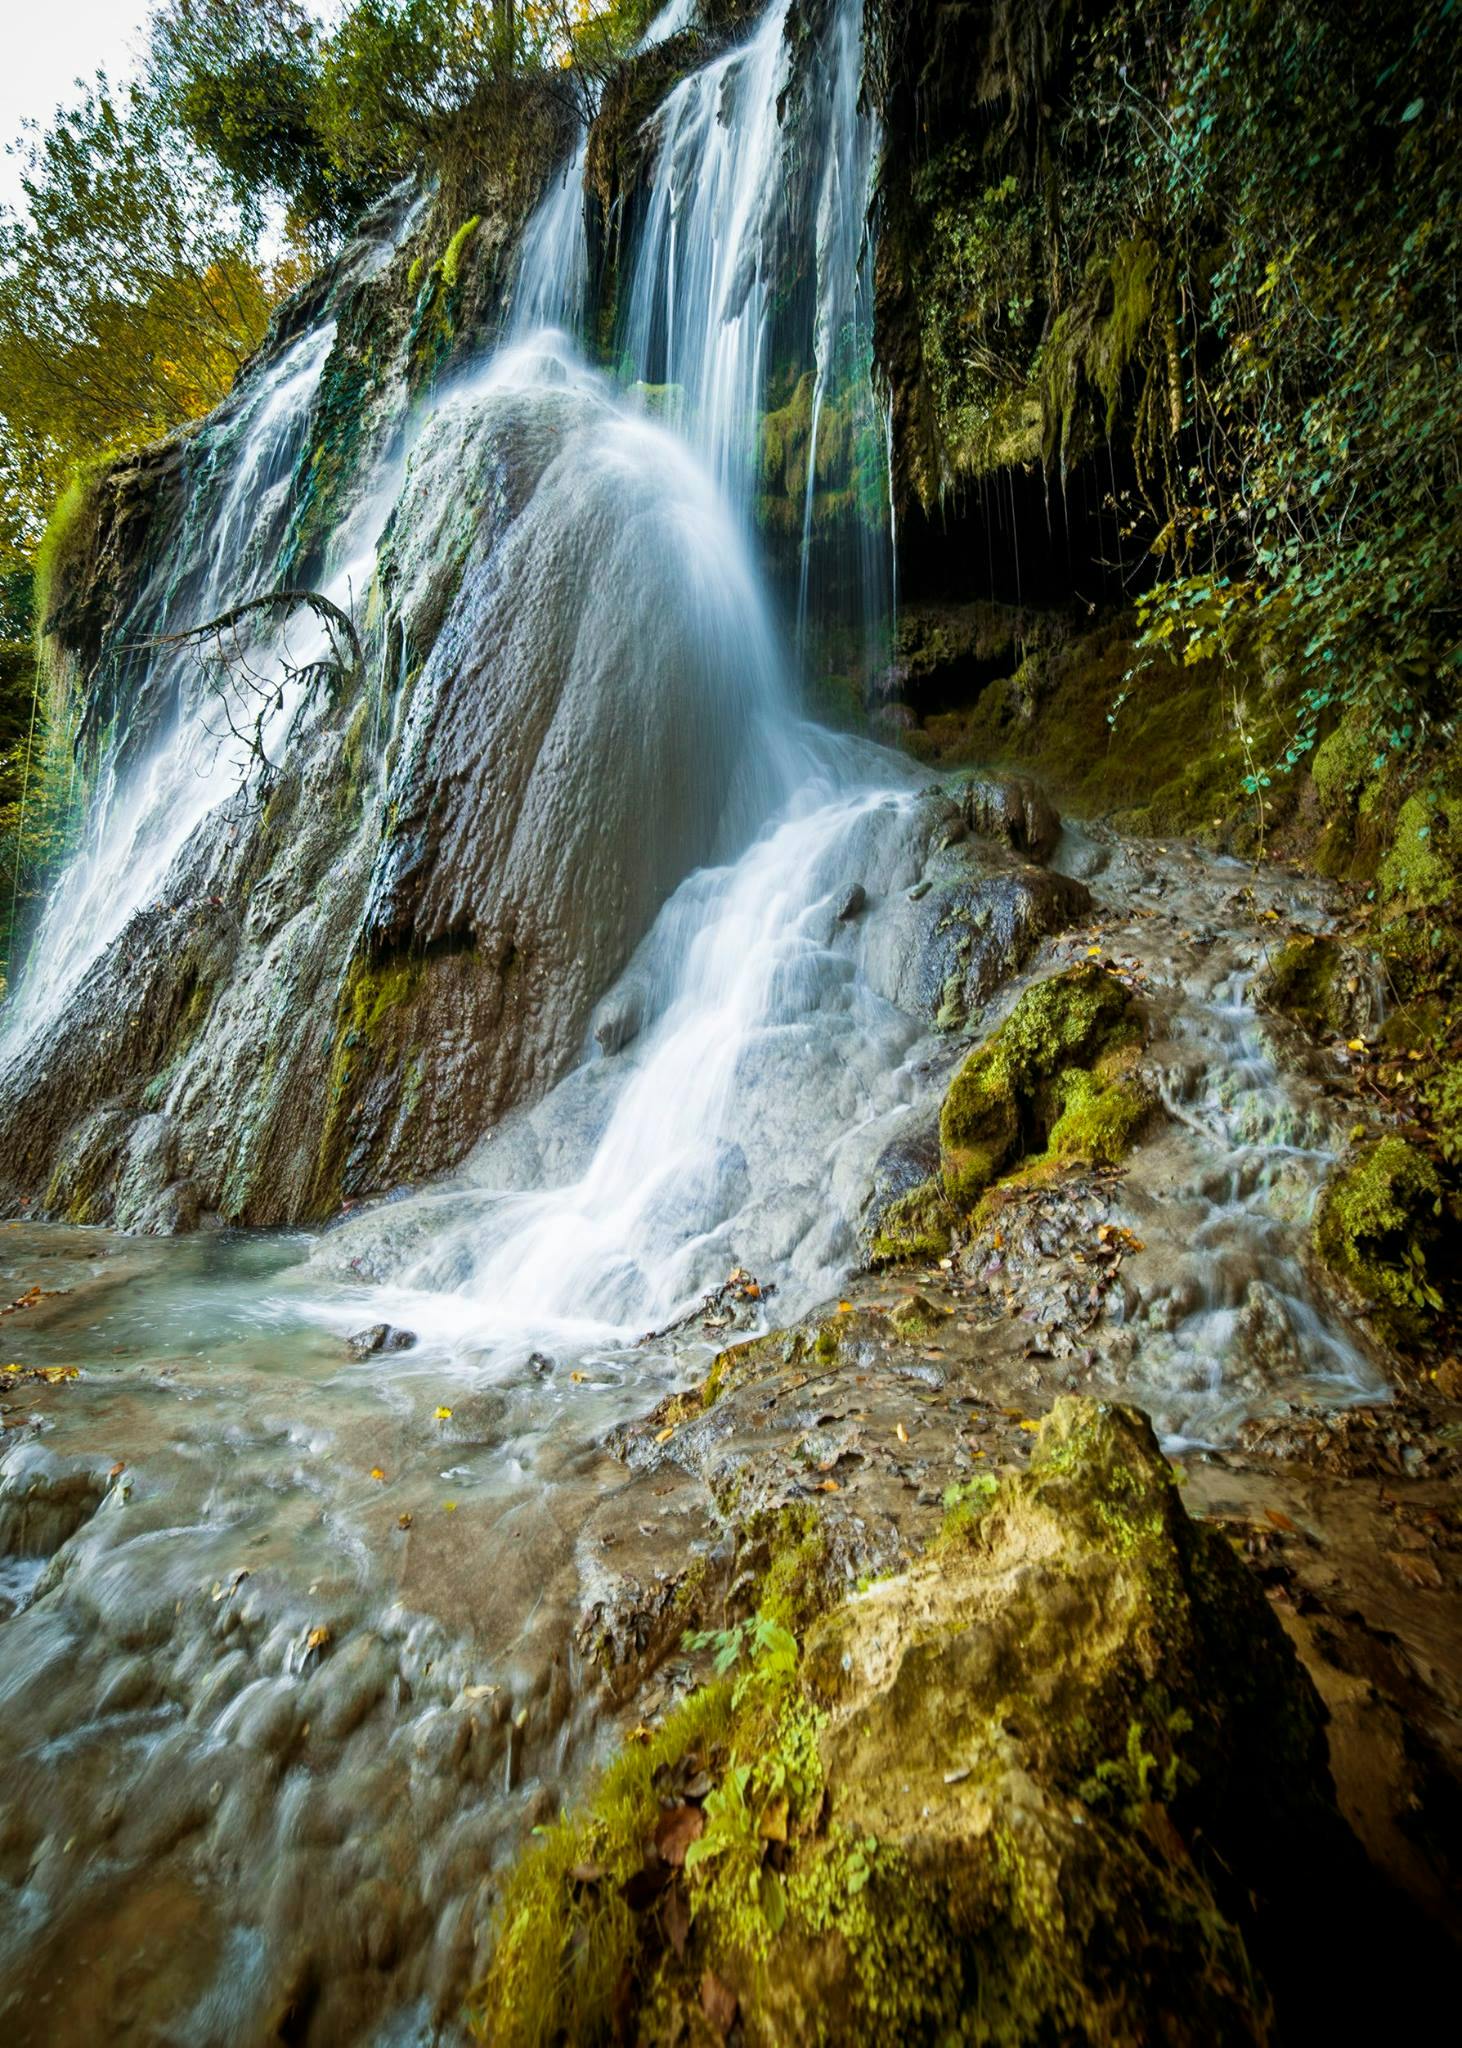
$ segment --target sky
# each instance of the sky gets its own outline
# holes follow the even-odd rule
[[[112,78],[124,76],[133,68],[140,49],[142,25],[150,11],[150,0],[9,0],[0,71],[0,149],[16,140],[27,117],[47,118],[58,104],[70,96],[72,81],[104,67]],[[0,154],[0,202],[15,204],[19,198],[18,166],[14,157]]]

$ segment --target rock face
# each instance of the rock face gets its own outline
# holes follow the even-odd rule
[[[53,1020],[28,1039],[0,1080],[0,1202],[131,1228],[185,1228],[207,1213],[253,1224],[320,1216],[346,1197],[447,1168],[515,1101],[540,1093],[580,1055],[593,1007],[682,875],[743,837],[769,798],[765,745],[754,742],[775,669],[742,550],[728,531],[710,576],[685,541],[715,515],[700,478],[668,435],[615,411],[597,390],[488,390],[442,405],[418,440],[400,490],[380,584],[379,673],[363,676],[298,720],[267,790],[241,787],[198,822],[150,900],[139,906]]]
[[[641,1753],[630,1749],[583,1820],[563,1823],[514,1875],[501,1909],[498,1946],[476,2004],[487,2039],[598,2038],[614,2011],[644,2041],[696,2038],[706,2010],[738,2015],[745,2041],[1192,2042],[1267,2040],[1274,2016],[1271,1959],[1289,1997],[1285,1936],[1329,1887],[1323,1860],[1348,1877],[1354,1848],[1334,1812],[1318,1700],[1259,1590],[1218,1536],[1190,1522],[1145,1418],[1132,1410],[1068,1398],[1045,1420],[1029,1469],[966,1487],[925,1561],[806,1624],[784,1557],[763,1583],[759,1643],[739,1682],[691,1696]],[[789,1558],[814,1554],[806,1532]]]

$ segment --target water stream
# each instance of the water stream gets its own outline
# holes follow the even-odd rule
[[[0,1815],[0,2007],[7,2041],[254,2042],[303,2013],[310,2041],[445,2041],[481,1935],[483,1883],[596,1753],[603,1705],[570,1647],[593,1567],[589,1532],[622,1481],[598,1445],[708,1356],[706,1340],[641,1345],[742,1264],[770,1288],[777,1321],[826,1299],[857,1263],[867,1190],[885,1147],[930,1118],[952,1053],[881,968],[932,843],[922,780],[906,761],[803,721],[792,623],[820,601],[812,508],[829,408],[858,411],[848,458],[867,497],[866,441],[884,448],[870,383],[863,214],[877,137],[858,107],[859,9],[843,0],[824,43],[809,206],[790,212],[779,111],[790,61],[782,8],[678,84],[656,114],[657,148],[626,269],[622,339],[631,387],[588,364],[576,336],[587,276],[578,160],[552,185],[526,235],[504,343],[390,435],[331,548],[327,592],[349,607],[375,584],[383,617],[419,617],[450,551],[467,558],[422,687],[461,645],[536,649],[550,630],[566,689],[541,759],[613,746],[662,797],[636,848],[660,909],[600,1005],[573,1071],[503,1121],[457,1176],[325,1233],[144,1240],[62,1226],[0,1227],[0,1297],[48,1291],[0,1328],[0,1361],[84,1369],[34,1428],[12,1409],[0,1464],[0,1692],[11,1751]],[[1221,987],[1173,1001],[1197,1051],[1170,1083],[1197,1277],[1141,1322],[1133,1380],[1169,1390],[1174,1434],[1217,1434],[1268,1398],[1264,1384],[1225,1385],[1224,1361],[1257,1270],[1288,1322],[1296,1367],[1350,1399],[1373,1379],[1297,1278],[1296,1247],[1332,1142],[1321,1117],[1267,1061],[1237,966]],[[143,649],[79,852],[57,890],[4,1028],[6,1057],[60,1027],[83,980],[238,787],[240,762],[188,660]],[[333,322],[328,314],[257,368],[192,449],[181,538],[136,608],[147,637],[199,620],[276,578]],[[801,565],[790,605],[770,590],[754,528],[759,419],[768,403],[779,265],[797,237],[815,281],[806,321],[811,427]],[[463,513],[508,431],[553,441],[527,511],[488,545]],[[546,794],[538,850],[593,886],[593,783],[568,815]],[[876,505],[849,570],[872,634],[891,588],[887,515]],[[413,1331],[412,1348],[352,1358],[341,1338],[377,1322]],[[312,714],[286,695],[266,731],[271,751],[293,746]],[[297,621],[288,649],[259,634],[257,668],[313,651]],[[416,712],[393,737],[406,758],[430,736]],[[360,260],[389,261],[398,219]],[[842,915],[857,882],[871,914]],[[592,513],[597,575],[582,558]]]

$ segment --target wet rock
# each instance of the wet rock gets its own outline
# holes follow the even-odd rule
[[[924,874],[913,887],[879,903],[864,929],[864,971],[871,986],[898,1008],[947,1030],[960,1030],[1026,960],[1042,936],[1067,927],[1089,909],[1090,897],[1082,883],[1001,855],[977,842],[967,842],[933,854]],[[931,838],[942,828],[932,823]]]
[[[1054,849],[1062,831],[1059,814],[1039,786],[1023,777],[997,778],[972,778],[962,790],[963,815],[970,829],[980,836],[1001,841],[1036,862],[1044,862]]]
[[[1449,1224],[1447,1195],[1436,1167],[1428,1155],[1398,1136],[1388,1136],[1360,1150],[1337,1171],[1323,1189],[1314,1222],[1313,1239],[1316,1254],[1333,1275],[1383,1312],[1415,1319],[1444,1306],[1441,1288],[1453,1278],[1442,1251]]]
[[[848,922],[858,917],[867,906],[867,892],[862,883],[855,883],[845,896],[836,914],[840,923]]]
[[[499,1940],[478,1995],[477,2018],[494,2041],[522,2041],[526,1996],[544,2033],[591,2039],[606,2022],[621,1946],[639,1931],[603,1913],[643,1865],[664,1788],[694,1782],[710,1816],[733,1772],[746,1841],[685,1875],[691,1910],[675,1940],[645,1945],[624,1975],[636,2013],[654,2012],[670,2038],[697,2009],[708,1972],[735,2002],[749,2041],[952,2039],[977,2001],[991,2041],[1102,2040],[1116,2048],[1269,2038],[1271,1969],[1283,1980],[1293,1947],[1353,1878],[1358,1859],[1335,1812],[1326,1770],[1322,1710],[1264,1597],[1221,1538],[1189,1520],[1145,1418],[1129,1409],[1065,1400],[1043,1424],[1029,1472],[981,1482],[928,1559],[817,1618],[796,1603],[776,1609],[804,1642],[799,1668],[716,1705],[706,1694],[667,1716],[640,1771],[617,1770],[613,1807],[591,1812],[581,1836],[532,1851],[509,1881]],[[789,1581],[774,1558],[763,1580],[764,1598]],[[569,1868],[604,1875],[566,1884]],[[612,1958],[591,1976],[581,1957]]]
[[[417,1341],[416,1333],[382,1323],[357,1332],[347,1340],[347,1347],[353,1357],[361,1359],[383,1352],[399,1352],[413,1348]]]
[[[892,739],[916,730],[919,724],[917,713],[905,702],[895,700],[879,705],[871,715],[869,722],[871,730],[877,735]]]
[[[1250,1282],[1235,1328],[1235,1343],[1243,1358],[1268,1379],[1278,1381],[1303,1370],[1303,1358],[1288,1310],[1273,1289],[1260,1280]]]
[[[1255,987],[1259,1000],[1297,1023],[1314,1038],[1370,1036],[1380,1025],[1383,1007],[1378,962],[1368,951],[1325,936],[1301,936],[1290,941],[1271,959]]]
[[[595,1014],[592,1029],[594,1040],[606,1056],[612,1056],[637,1037],[642,1027],[642,997],[640,991],[632,986],[614,992],[602,1002]]]

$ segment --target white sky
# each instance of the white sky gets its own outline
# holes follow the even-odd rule
[[[6,0],[3,46],[0,50],[0,150],[17,139],[26,118],[47,119],[58,104],[70,97],[73,81],[103,67],[114,80],[133,70],[141,45],[140,30],[150,11],[150,0]],[[19,199],[18,166],[14,157],[0,154],[0,201],[14,205]]]

